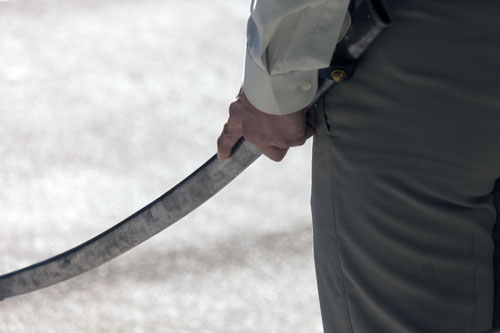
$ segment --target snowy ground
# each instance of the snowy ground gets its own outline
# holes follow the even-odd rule
[[[239,89],[243,62],[245,26],[250,0],[70,0],[23,0],[15,2],[0,2],[0,210],[2,219],[0,233],[0,274],[25,266],[75,246],[118,222],[166,191],[215,153],[215,141],[227,116],[227,105]],[[308,145],[290,152],[284,162],[277,164],[262,158],[214,198],[191,215],[128,253],[97,269],[67,282],[33,293],[0,302],[0,332],[320,332],[321,328],[313,265],[309,205],[310,171],[310,149]]]

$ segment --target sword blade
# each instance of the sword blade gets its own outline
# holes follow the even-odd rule
[[[179,220],[201,205],[229,183],[261,155],[256,147],[242,139],[234,148],[231,157],[223,161],[217,159],[216,154],[204,164],[178,184],[160,197],[121,222],[88,241],[74,248],[43,261],[10,273],[0,276],[0,300],[10,297],[41,289],[66,280],[86,272],[101,265],[140,244]]]

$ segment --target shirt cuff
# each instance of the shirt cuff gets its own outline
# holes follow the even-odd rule
[[[284,74],[274,75],[267,73],[262,69],[252,60],[251,56],[247,53],[245,63],[245,71],[243,83],[243,90],[248,100],[258,109],[264,112],[277,115],[281,115],[294,112],[309,106],[313,101],[318,88],[318,71],[297,71]]]

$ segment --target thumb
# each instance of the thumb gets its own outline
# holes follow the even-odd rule
[[[220,160],[223,160],[229,158],[232,152],[232,149],[237,142],[241,138],[242,134],[241,131],[235,130],[231,130],[229,122],[224,125],[223,131],[217,141],[217,155]]]
[[[230,107],[230,115],[228,120],[224,126],[222,132],[217,141],[217,155],[220,160],[223,160],[229,158],[232,152],[232,149],[234,146],[242,136],[241,111],[233,103]]]

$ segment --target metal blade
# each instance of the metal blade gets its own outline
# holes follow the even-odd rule
[[[234,148],[231,157],[223,161],[217,159],[215,155],[190,175],[170,190],[148,205],[121,222],[92,239],[72,249],[43,261],[16,271],[0,276],[0,300],[44,288],[71,278],[97,267],[122,254],[155,235],[188,214],[209,199],[237,176],[261,155],[256,147],[242,139]]]

